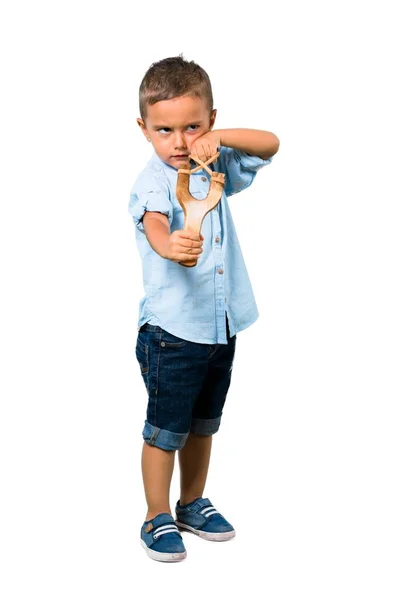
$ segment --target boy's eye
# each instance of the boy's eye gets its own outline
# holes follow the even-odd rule
[[[159,131],[157,132],[166,134],[171,132],[172,130],[171,128],[167,127],[163,127],[156,130]],[[199,126],[200,125],[192,124],[190,126],[189,124],[186,128],[187,131],[196,131]]]

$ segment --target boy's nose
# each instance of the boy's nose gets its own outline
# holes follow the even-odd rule
[[[175,148],[176,149],[185,149],[186,147],[186,145],[184,137],[182,133],[177,133],[176,131],[174,140]]]

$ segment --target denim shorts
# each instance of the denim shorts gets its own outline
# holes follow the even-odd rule
[[[199,435],[212,435],[219,429],[223,408],[230,383],[236,340],[236,336],[228,337],[228,344],[203,344],[187,341],[170,334],[161,328],[147,323],[139,330],[136,347],[136,355],[148,394],[147,416],[142,436],[149,445],[156,446],[164,450],[177,450],[183,447],[190,432]]]

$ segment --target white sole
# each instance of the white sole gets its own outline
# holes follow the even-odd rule
[[[199,530],[180,522],[176,520],[176,524],[179,528],[184,530],[189,531],[202,538],[209,541],[226,541],[235,537],[235,530],[227,532],[215,533],[210,533]]]
[[[159,552],[149,549],[143,540],[141,538],[141,544],[151,559],[162,562],[178,562],[186,558],[188,552],[176,553],[167,553]]]

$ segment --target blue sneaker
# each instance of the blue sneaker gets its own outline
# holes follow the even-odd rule
[[[178,500],[175,511],[176,513],[176,525],[181,529],[187,530],[195,534],[204,539],[212,541],[225,541],[235,537],[235,531],[231,524],[216,510],[208,498],[198,498],[186,505],[180,505]]]
[[[141,543],[150,558],[158,561],[169,562],[177,562],[183,560],[187,555],[182,538],[173,518],[169,513],[160,513],[153,520],[145,521],[141,529]]]

